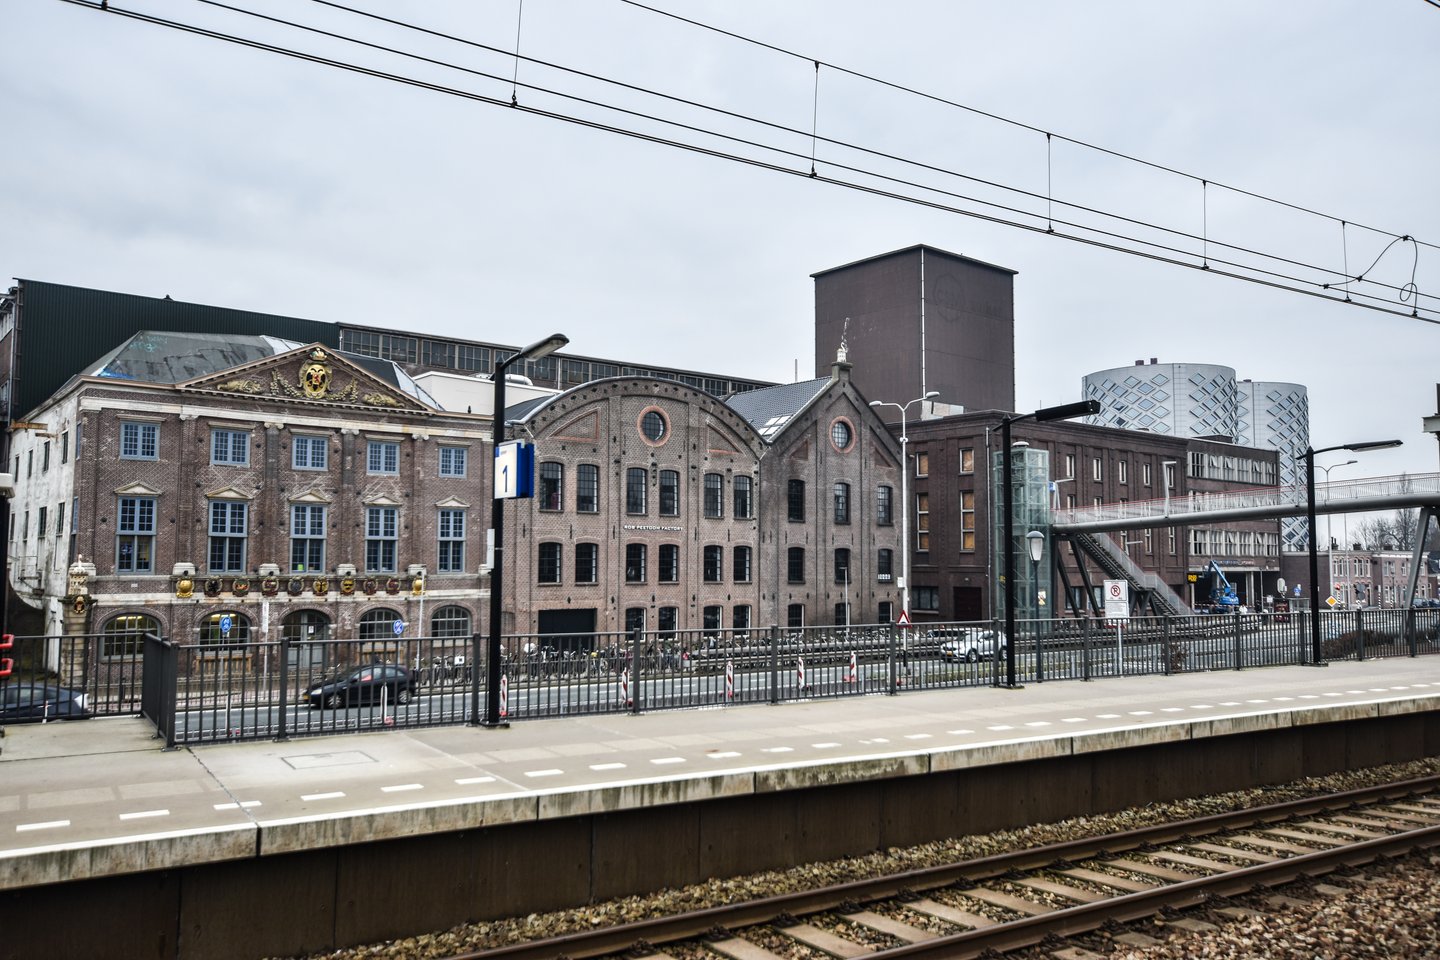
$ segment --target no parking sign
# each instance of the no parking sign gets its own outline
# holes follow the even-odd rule
[[[1105,618],[1109,620],[1125,620],[1129,618],[1130,606],[1128,581],[1107,579],[1103,583]]]

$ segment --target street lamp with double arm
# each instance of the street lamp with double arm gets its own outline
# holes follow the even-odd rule
[[[908,462],[907,449],[908,441],[906,416],[910,405],[934,399],[939,395],[938,391],[928,391],[922,396],[911,400],[902,405],[896,402],[870,401],[870,407],[877,408],[886,406],[893,407],[900,411],[901,421],[901,434],[899,439],[902,448],[901,469],[902,490],[901,495],[902,529],[901,533],[902,545],[901,601],[904,618],[908,622],[910,614],[909,600],[910,596],[910,544],[908,538],[908,515],[909,511],[908,490]]]

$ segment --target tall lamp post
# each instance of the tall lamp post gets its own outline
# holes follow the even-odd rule
[[[492,509],[493,555],[490,577],[490,596],[486,711],[483,725],[489,727],[506,727],[501,718],[500,688],[501,680],[502,596],[504,541],[504,500],[498,496],[499,479],[496,475],[496,462],[492,457]],[[492,448],[496,452],[506,438],[505,403],[506,374],[510,366],[525,360],[542,358],[565,346],[569,342],[567,337],[558,333],[531,345],[496,365],[491,378],[494,386]]]
[[[1332,520],[1332,514],[1327,511],[1327,583],[1330,583],[1332,592],[1334,588],[1333,582],[1334,578],[1333,551]],[[1328,489],[1330,471],[1335,468],[1356,464],[1359,460],[1353,459],[1329,466],[1317,465],[1317,468],[1325,472],[1325,482]]]
[[[1015,579],[1015,557],[1011,435],[1012,423],[1029,419],[1038,422],[1061,420],[1100,413],[1101,403],[1092,399],[1070,404],[1040,409],[1028,414],[1007,416],[1001,419],[1002,447],[1002,489],[1004,551],[1005,607],[1006,687],[1016,688],[1015,637],[1015,602],[1013,586]]]
[[[894,402],[870,401],[870,407],[877,408],[886,406],[893,407],[900,411],[901,421],[902,471],[901,509],[902,517],[902,549],[901,598],[904,617],[908,622],[910,613],[910,580],[909,576],[910,562],[910,544],[908,538],[908,515],[909,511],[908,490],[908,461],[907,450],[908,440],[906,418],[909,406],[915,403],[931,400],[939,396],[939,391],[928,391],[922,396],[911,400],[902,405]]]
[[[1323,665],[1319,620],[1320,604],[1318,586],[1318,555],[1315,533],[1316,527],[1314,461],[1315,455],[1340,450],[1353,452],[1402,446],[1402,440],[1373,441],[1337,445],[1317,450],[1309,447],[1295,459],[1304,459],[1306,463],[1309,570],[1311,583],[1310,626],[1312,645],[1312,665],[1319,666]]]

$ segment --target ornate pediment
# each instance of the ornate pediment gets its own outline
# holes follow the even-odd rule
[[[130,497],[134,496],[139,497],[157,497],[161,495],[161,491],[152,488],[145,484],[138,482],[134,482],[115,489],[114,493],[118,496]]]
[[[312,489],[296,496],[290,498],[289,502],[296,504],[329,504],[333,502],[331,498],[325,496],[321,493]]]
[[[205,492],[205,498],[209,500],[252,500],[254,496],[253,492],[248,493],[233,487],[227,487],[211,491]]]
[[[390,506],[401,506],[401,502],[391,497],[383,495],[379,495],[372,498],[367,498],[363,500],[365,506],[387,507]]]
[[[470,504],[453,496],[450,496],[436,503],[436,507],[442,509],[468,509]]]
[[[429,412],[430,408],[351,361],[320,344],[313,345],[248,363],[177,385],[183,391],[280,400],[290,402],[336,405],[402,412]]]

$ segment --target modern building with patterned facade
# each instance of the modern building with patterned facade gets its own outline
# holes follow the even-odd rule
[[[1232,367],[1212,364],[1160,363],[1154,357],[1147,363],[1138,359],[1133,366],[1093,372],[1082,377],[1082,397],[1101,401],[1103,412],[1087,419],[1088,423],[1183,437],[1207,438],[1278,452],[1279,483],[1283,486],[1304,483],[1304,473],[1296,458],[1309,447],[1308,394],[1305,386],[1292,383],[1240,380]],[[1281,523],[1286,549],[1300,549],[1307,544],[1307,530],[1304,518],[1288,518]]]

